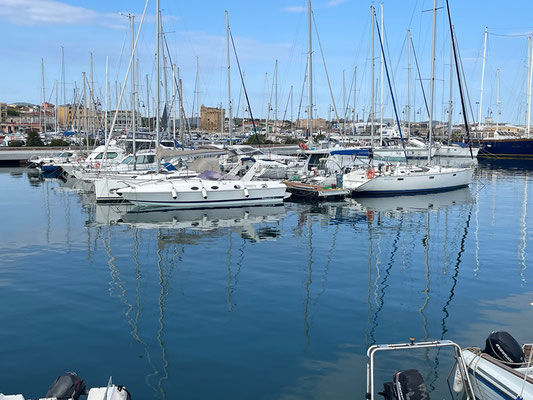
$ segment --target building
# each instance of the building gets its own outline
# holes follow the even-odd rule
[[[205,131],[212,132],[221,132],[224,126],[225,114],[225,109],[222,108],[206,107],[202,104],[200,111],[200,128]]]
[[[7,120],[7,103],[0,103],[0,124],[4,124]]]
[[[316,133],[315,131],[326,129],[327,125],[327,121],[325,119],[321,118],[315,118],[317,119],[313,119],[313,129],[314,133]],[[308,123],[307,119],[301,119],[297,121],[297,128],[302,129],[308,129]]]

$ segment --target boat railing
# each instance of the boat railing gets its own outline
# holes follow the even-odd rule
[[[374,359],[377,352],[388,351],[409,350],[433,348],[449,347],[453,349],[458,370],[464,383],[465,396],[465,400],[475,400],[475,398],[471,383],[467,371],[468,371],[462,355],[460,346],[454,342],[449,340],[440,340],[421,342],[415,342],[414,338],[410,338],[410,342],[397,344],[383,344],[370,346],[367,351],[367,355],[368,359],[367,364],[367,381],[366,400],[374,400],[376,399],[374,391],[375,382],[374,381],[374,367],[375,363]]]

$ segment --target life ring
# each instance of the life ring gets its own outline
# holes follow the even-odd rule
[[[95,168],[100,168],[100,163],[98,162],[97,161],[94,165]]]
[[[297,145],[301,148],[300,149],[304,150],[308,150],[309,148],[305,143],[301,142]]]
[[[369,179],[373,179],[375,176],[375,172],[374,168],[369,168],[366,172],[366,177]]]

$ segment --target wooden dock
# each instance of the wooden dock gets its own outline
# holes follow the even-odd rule
[[[287,191],[291,193],[293,197],[304,199],[307,199],[319,201],[330,200],[337,200],[342,199],[350,194],[351,191],[340,188],[334,188],[324,187],[317,185],[291,181],[286,181],[282,182],[287,186]]]

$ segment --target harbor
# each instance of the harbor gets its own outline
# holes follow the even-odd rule
[[[91,5],[72,5],[70,0],[28,0],[17,5],[0,1],[0,21],[21,41],[28,35],[40,38],[25,43],[24,66],[5,65],[10,79],[0,79],[0,201],[3,211],[0,276],[0,355],[0,400],[262,399],[473,400],[533,400],[533,340],[530,327],[533,315],[531,222],[533,186],[533,31],[516,27],[528,21],[503,11],[497,18],[472,12],[473,4],[452,0],[364,5],[350,0],[300,0],[300,4],[203,4],[145,0],[121,5],[97,0]],[[41,82],[27,80],[27,67]],[[507,19],[514,27],[500,27]]]
[[[96,204],[89,193],[64,186],[60,180],[34,179],[23,169],[0,168],[0,182],[5,189],[2,252],[1,320],[9,329],[0,330],[2,392],[13,393],[24,387],[28,396],[39,396],[41,388],[47,388],[53,375],[73,368],[89,382],[101,382],[110,374],[115,382],[125,383],[136,398],[177,398],[205,398],[215,395],[227,398],[361,398],[365,384],[364,354],[368,345],[383,343],[449,338],[464,346],[483,345],[485,337],[495,329],[509,330],[519,341],[527,343],[532,312],[531,226],[532,170],[527,162],[491,161],[480,163],[470,188],[443,193],[393,198],[387,197],[314,204],[287,202],[282,205],[264,208],[134,213],[126,206]],[[433,352],[417,366],[425,376],[446,375],[451,365]],[[380,371],[382,379],[389,379],[392,372],[384,362]],[[394,368],[412,367],[414,360],[400,360]],[[436,383],[442,395],[447,388]]]

